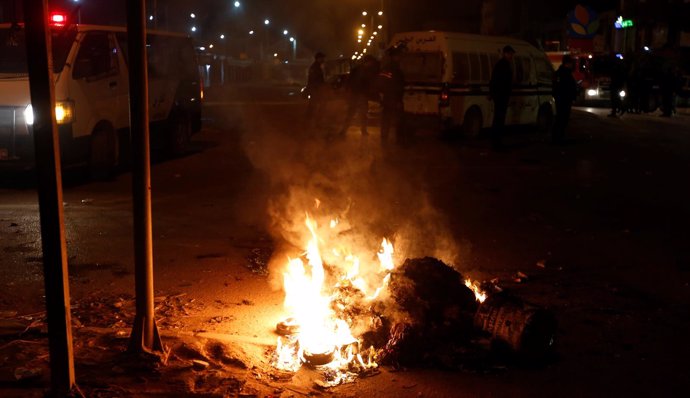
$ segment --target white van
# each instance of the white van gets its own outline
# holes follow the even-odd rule
[[[64,164],[86,164],[93,175],[106,175],[124,158],[129,149],[128,58],[126,29],[118,27],[83,25],[51,26],[53,64],[55,84],[56,114],[60,138],[61,157]],[[147,43],[149,78],[149,111],[153,144],[163,142],[172,153],[183,151],[191,135],[201,129],[201,90],[196,54],[190,38],[180,34],[154,32],[148,34]],[[28,168],[32,166],[34,156],[32,130],[33,116],[30,100],[24,32],[22,25],[0,24],[0,167],[6,169]]]
[[[513,65],[513,88],[506,119],[506,125],[537,124],[543,129],[548,129],[555,113],[555,103],[552,96],[553,67],[544,53],[526,42],[510,38],[434,31],[399,33],[392,38],[391,46],[404,46],[401,65],[406,82],[404,101],[405,121],[411,124],[420,119],[427,119],[444,129],[460,125],[467,136],[477,136],[483,128],[491,126],[494,112],[493,103],[489,98],[489,83],[493,67],[501,56],[502,48],[508,44],[516,50]]]

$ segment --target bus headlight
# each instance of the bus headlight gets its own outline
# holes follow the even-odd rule
[[[587,95],[591,97],[594,97],[598,95],[598,91],[595,89],[588,89],[587,91]]]
[[[74,116],[74,106],[73,102],[69,101],[57,101],[55,109],[56,122],[59,124],[68,124],[73,122]]]
[[[55,112],[56,122],[59,124],[68,124],[73,122],[74,118],[74,104],[70,101],[59,101],[56,103]],[[33,125],[34,121],[34,116],[33,109],[31,104],[26,106],[23,112],[24,120],[27,125]]]
[[[622,89],[619,93],[620,98],[624,98],[626,96],[626,92],[623,90]]]
[[[24,119],[26,124],[29,125],[33,125],[34,119],[33,109],[31,104],[27,105],[23,112]]]

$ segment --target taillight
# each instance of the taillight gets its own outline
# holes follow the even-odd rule
[[[450,92],[449,88],[447,84],[444,84],[441,90],[439,98],[439,106],[442,107],[446,107],[450,105]]]

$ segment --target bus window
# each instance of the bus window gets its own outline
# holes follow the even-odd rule
[[[471,78],[470,71],[469,55],[466,53],[453,53],[453,81],[456,82],[465,83],[469,82]]]
[[[431,53],[419,52],[410,52],[404,54],[401,60],[400,65],[407,82],[437,82],[442,79],[443,67],[443,58],[442,53],[438,52]]]
[[[476,83],[481,82],[482,80],[480,57],[479,53],[469,53],[470,74],[471,78],[470,79],[471,82]]]
[[[89,32],[81,42],[78,54],[76,58],[73,73],[73,78],[76,79],[84,78],[97,79],[117,74],[118,68],[118,64],[116,55],[112,48],[107,32]]]

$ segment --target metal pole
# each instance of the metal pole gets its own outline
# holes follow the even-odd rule
[[[52,68],[52,58],[48,56],[51,47],[47,13],[48,0],[24,0],[24,7],[28,69],[30,80],[30,92],[34,118],[33,129],[38,188],[41,234],[48,329],[52,395],[59,397],[71,395],[81,395],[76,385],[75,380],[70,310],[69,286],[63,211],[63,204],[60,159],[59,138],[54,112],[55,104]]]
[[[165,352],[154,318],[153,273],[152,229],[151,206],[150,161],[149,135],[147,61],[146,52],[146,19],[145,0],[127,0],[127,23],[129,54],[130,125],[132,146],[132,174],[135,276],[136,298],[136,314],[130,339],[129,350],[136,353],[154,351]]]

